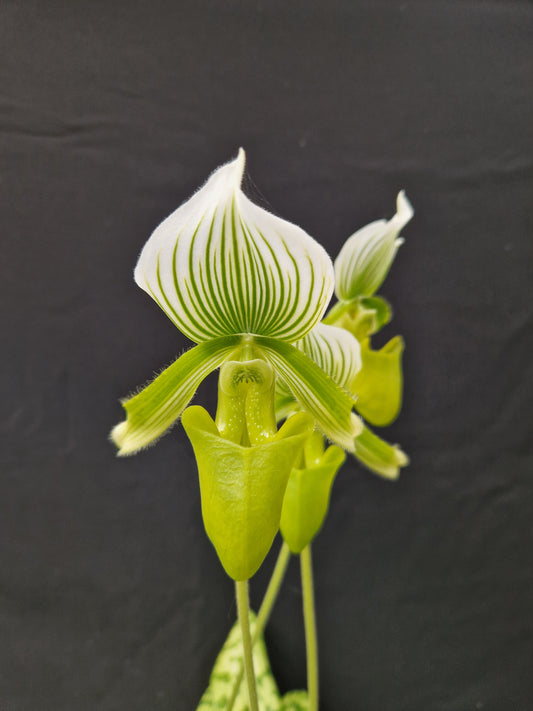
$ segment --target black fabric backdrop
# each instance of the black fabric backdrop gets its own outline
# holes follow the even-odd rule
[[[152,229],[242,145],[248,152],[248,190],[259,203],[305,228],[335,256],[348,234],[372,219],[392,216],[397,190],[405,188],[417,211],[383,293],[395,304],[395,318],[381,339],[401,332],[406,340],[404,413],[386,434],[409,452],[413,462],[396,484],[384,482],[348,461],[335,483],[329,519],[315,546],[323,711],[529,711],[533,710],[532,509],[532,388],[533,7],[530,2],[375,1],[285,2],[4,2],[0,5],[1,278],[0,705],[1,711],[193,711],[206,683],[214,657],[235,617],[233,592],[202,529],[195,466],[189,444],[179,426],[147,452],[120,461],[107,440],[108,430],[123,417],[119,400],[182,352],[188,342],[131,279],[136,257]],[[294,561],[267,634],[274,672],[283,691],[306,684],[297,565]],[[273,560],[271,556],[252,585],[253,602],[260,601]],[[197,402],[213,404],[213,379],[200,388]]]

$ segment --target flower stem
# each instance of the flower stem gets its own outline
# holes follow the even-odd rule
[[[267,623],[276,600],[290,559],[290,551],[287,544],[283,542],[270,580],[258,613],[256,625],[252,639],[253,644],[262,634]]]
[[[318,653],[316,627],[314,595],[311,549],[310,543],[300,554],[301,573],[303,600],[303,607],[306,643],[307,673],[307,682],[309,698],[309,711],[318,711],[319,691],[318,666]]]
[[[240,623],[243,645],[244,667],[246,675],[248,687],[250,706],[250,711],[259,711],[253,660],[253,654],[249,620],[249,608],[248,581],[235,581],[238,618]]]
[[[276,600],[290,559],[290,551],[286,543],[283,542],[270,580],[260,608],[257,616],[255,628],[252,637],[252,647],[263,632],[267,623]],[[237,698],[244,674],[244,667],[241,663],[240,669],[235,679],[231,697],[226,707],[226,711],[232,711]]]

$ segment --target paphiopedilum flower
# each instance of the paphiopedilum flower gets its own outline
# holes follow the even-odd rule
[[[386,277],[400,245],[405,241],[400,236],[400,232],[413,216],[414,211],[405,194],[402,190],[397,196],[397,212],[390,221],[380,220],[373,222],[354,233],[346,242],[335,261],[336,293],[339,300],[325,317],[324,323],[345,329],[357,339],[362,365],[350,382],[343,384],[357,398],[356,410],[373,425],[385,426],[394,420],[401,408],[403,383],[401,359],[404,347],[403,339],[398,335],[379,350],[372,350],[369,337],[378,331],[392,319],[392,310],[388,302],[376,293]],[[355,455],[366,467],[386,478],[397,478],[400,468],[408,464],[408,458],[397,445],[390,445],[382,440],[365,426],[364,430],[355,440]]]
[[[246,159],[241,148],[238,158],[215,171],[201,189],[158,226],[141,252],[134,274],[136,283],[151,296],[180,330],[198,345],[184,354],[143,390],[124,402],[127,419],[115,427],[111,435],[121,454],[130,454],[156,440],[177,420],[203,379],[230,357],[238,359],[239,352],[266,359],[283,379],[302,408],[310,412],[325,435],[344,448],[353,449],[353,439],[361,430],[361,422],[353,412],[354,400],[308,357],[291,344],[306,336],[321,319],[333,292],[334,278],[333,266],[324,249],[300,228],[265,211],[251,202],[240,189]]]
[[[388,352],[387,347],[377,352],[369,351],[367,342],[360,344],[349,330],[321,323],[295,345],[316,362],[341,387],[351,393],[358,408],[357,384],[360,385],[363,395],[361,414],[371,414],[383,422],[386,418],[393,419],[401,405],[401,385],[398,391],[398,379],[401,383],[401,365],[400,360],[403,342],[398,338],[392,340]],[[408,458],[398,445],[391,445],[372,432],[364,423],[361,431],[354,437],[353,446],[349,449],[363,465],[374,473],[389,479],[397,479],[401,468],[408,464]],[[301,407],[282,380],[276,384],[276,415],[279,420],[299,411]],[[384,382],[380,382],[380,373],[385,376]]]

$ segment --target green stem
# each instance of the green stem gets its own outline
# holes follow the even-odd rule
[[[238,618],[240,623],[243,645],[244,667],[247,679],[250,705],[250,711],[259,711],[253,661],[252,644],[250,632],[249,615],[248,581],[235,581]]]
[[[300,554],[302,588],[303,598],[303,608],[305,629],[306,645],[307,671],[307,682],[309,698],[309,711],[318,711],[319,690],[318,667],[318,653],[316,627],[314,595],[311,549],[310,543]]]
[[[255,628],[251,643],[255,644],[256,640],[261,636],[267,623],[276,600],[289,562],[291,553],[287,544],[283,542],[270,580],[258,613]]]
[[[290,559],[290,551],[286,543],[283,542],[270,580],[260,608],[257,616],[255,628],[252,637],[252,647],[262,634],[267,623],[276,600]],[[241,663],[240,669],[235,679],[233,687],[232,694],[226,707],[226,711],[232,711],[237,698],[244,674],[244,667]]]

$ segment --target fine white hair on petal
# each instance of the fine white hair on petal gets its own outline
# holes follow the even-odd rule
[[[238,333],[263,335],[293,342],[301,338],[320,321],[333,292],[334,274],[330,258],[321,246],[301,228],[269,213],[251,202],[240,189],[245,163],[245,153],[241,148],[236,159],[215,171],[201,189],[157,227],[141,253],[134,274],[137,284],[151,295],[181,331],[194,341],[199,343],[219,336]]]

